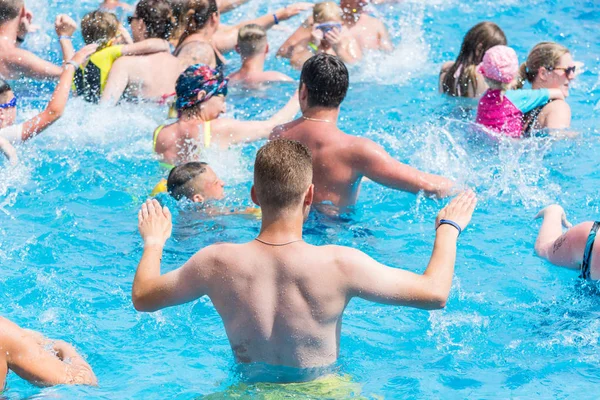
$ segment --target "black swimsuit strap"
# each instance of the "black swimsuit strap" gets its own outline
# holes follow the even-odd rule
[[[585,249],[582,263],[581,268],[581,278],[589,280],[591,276],[591,268],[592,254],[595,240],[597,232],[600,227],[600,222],[596,221],[593,225],[588,236]]]

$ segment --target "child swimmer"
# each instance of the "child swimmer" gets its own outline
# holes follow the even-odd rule
[[[167,192],[176,200],[180,200],[186,198],[194,203],[203,205],[205,212],[209,215],[249,214],[251,215],[260,216],[260,209],[254,208],[247,208],[243,210],[234,210],[224,211],[210,205],[212,201],[225,199],[224,186],[224,182],[219,178],[211,167],[206,162],[188,162],[172,169],[169,175],[166,185]]]
[[[482,62],[476,70],[484,77],[489,88],[483,95],[479,102],[476,122],[496,132],[512,138],[523,138],[523,118],[524,114],[555,99],[564,99],[563,93],[558,89],[533,89],[509,90],[516,82],[519,70],[518,58],[514,50],[508,46],[498,45],[486,51]]]

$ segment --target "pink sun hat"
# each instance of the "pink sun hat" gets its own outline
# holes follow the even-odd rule
[[[510,83],[517,76],[519,68],[517,53],[510,47],[502,45],[498,45],[488,49],[484,55],[482,62],[478,65],[477,70],[480,74],[489,79],[503,83]]]

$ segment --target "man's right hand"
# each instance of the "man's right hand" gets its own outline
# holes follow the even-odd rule
[[[55,24],[55,30],[58,36],[67,36],[72,37],[77,28],[76,22],[69,16],[64,14],[61,14],[56,17]]]
[[[162,207],[156,199],[152,199],[143,204],[137,218],[139,222],[138,227],[145,246],[155,245],[164,246],[165,243],[171,235],[172,229],[172,219],[170,211],[166,206]]]
[[[471,190],[467,190],[456,197],[445,207],[438,214],[436,221],[436,228],[439,227],[440,220],[445,219],[450,220],[458,224],[463,231],[467,227],[471,220],[477,201],[476,194]]]

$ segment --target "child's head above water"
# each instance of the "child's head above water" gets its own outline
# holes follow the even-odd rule
[[[486,51],[482,61],[476,69],[486,80],[491,89],[499,89],[506,90],[513,81],[517,78],[519,71],[519,66],[517,54],[512,48],[502,45],[497,45]]]
[[[223,189],[224,185],[223,181],[219,179],[213,170],[207,163],[201,162],[188,162],[172,169],[167,180],[167,189],[169,194],[178,201],[184,197],[194,202],[201,203],[210,200],[218,200],[224,198],[224,193]]]
[[[86,44],[91,44],[95,43],[103,45],[116,38],[119,30],[119,22],[115,14],[98,10],[86,14],[82,20],[81,25],[82,35]]]
[[[320,24],[328,22],[342,22],[342,10],[335,2],[329,1],[327,2],[321,2],[316,4],[313,9],[313,18],[315,24]]]
[[[0,78],[0,129],[13,125],[16,119],[16,113],[17,99],[12,90],[10,86],[7,82]]]
[[[267,34],[265,29],[258,25],[254,24],[249,24],[244,26],[239,30],[237,46],[236,48],[242,58],[248,58],[260,54],[266,54],[268,50]]]

